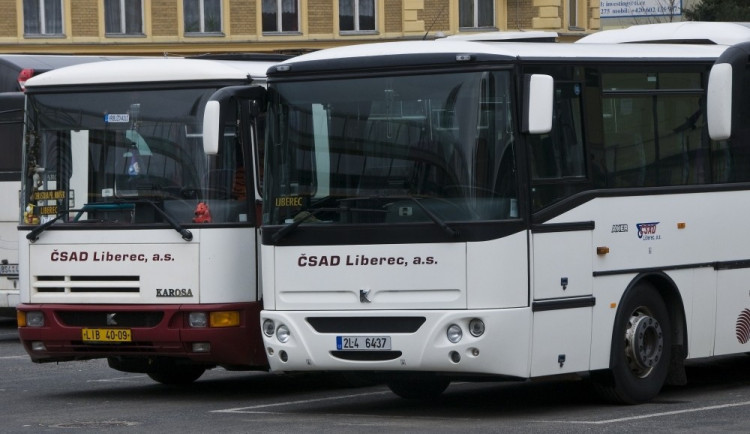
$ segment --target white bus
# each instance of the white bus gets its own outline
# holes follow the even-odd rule
[[[18,249],[17,230],[19,207],[19,195],[21,175],[21,147],[23,139],[23,127],[24,87],[25,81],[34,76],[58,68],[78,64],[117,59],[119,57],[98,56],[44,55],[17,54],[0,54],[0,152],[3,156],[0,160],[0,201],[3,205],[0,209],[0,316],[15,317],[15,307],[19,300],[18,275]]]
[[[249,83],[263,85],[267,68],[287,56],[244,56],[248,61],[232,61],[160,58],[116,61],[58,69],[28,81],[22,194],[24,209],[20,216],[20,273],[21,303],[18,307],[19,337],[34,363],[106,358],[112,368],[128,372],[144,372],[158,382],[174,384],[194,382],[206,369],[221,365],[229,369],[268,369],[259,328],[260,299],[257,242],[260,211],[257,128],[262,128],[262,117],[250,115],[256,107],[236,97]],[[222,139],[213,149],[204,150],[202,136],[204,105],[213,98],[232,107],[217,127]]]
[[[378,373],[396,394],[410,399],[437,396],[455,379],[520,379],[576,375],[590,377],[602,395],[620,403],[640,403],[655,397],[664,384],[685,384],[684,360],[750,351],[750,301],[745,283],[750,277],[750,251],[741,239],[750,207],[750,153],[739,146],[709,140],[705,126],[705,91],[710,67],[727,47],[716,45],[486,43],[444,40],[404,42],[325,50],[294,58],[269,69],[262,245],[263,292],[262,331],[272,371],[350,371]]]

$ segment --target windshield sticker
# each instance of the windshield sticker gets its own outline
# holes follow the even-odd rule
[[[127,114],[105,114],[104,117],[104,122],[107,123],[129,123],[130,121],[130,115],[126,113]]]
[[[651,222],[649,223],[636,223],[638,239],[639,238],[645,241],[654,240],[661,240],[661,235],[657,234],[657,226],[660,222]]]
[[[298,207],[302,206],[302,196],[288,196],[286,197],[277,197],[275,200],[275,207]]]
[[[37,190],[32,193],[32,201],[49,200],[60,200],[66,198],[66,192],[63,190],[43,190],[41,191]]]

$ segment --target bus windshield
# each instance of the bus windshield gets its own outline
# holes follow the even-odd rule
[[[509,70],[423,74],[277,83],[270,86],[267,137],[267,153],[264,193],[264,223],[274,225],[290,224],[431,222],[517,219],[517,188],[514,150],[513,103]]]
[[[63,93],[33,93],[28,95],[28,122],[26,135],[23,195],[26,201],[20,217],[22,224],[40,224],[57,218],[59,223],[90,223],[130,225],[170,222],[211,224],[247,221],[247,205],[242,151],[235,131],[227,127],[224,141],[218,155],[205,156],[202,146],[202,115],[205,104],[216,88],[191,88]]]

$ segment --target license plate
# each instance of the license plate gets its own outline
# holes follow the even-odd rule
[[[337,350],[358,351],[383,350],[391,350],[391,338],[388,336],[380,336],[376,337],[368,336],[336,336],[336,344]]]
[[[18,264],[0,264],[0,276],[18,276],[19,272],[18,271]]]
[[[85,328],[81,330],[82,336],[82,340],[86,342],[132,342],[131,329],[87,329]]]

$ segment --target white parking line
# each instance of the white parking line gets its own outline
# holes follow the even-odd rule
[[[393,393],[389,391],[372,392],[357,394],[337,396],[294,401],[288,401],[266,404],[261,404],[253,406],[236,408],[210,411],[213,413],[252,413],[258,410],[273,407],[314,403],[325,401],[342,400],[366,396],[382,395]]]
[[[30,357],[27,355],[21,355],[17,356],[0,356],[0,359],[24,359]]]
[[[128,376],[109,378],[104,379],[86,380],[86,382],[127,382],[130,380],[145,378],[147,376],[145,375],[131,375],[133,376]]]
[[[600,425],[633,421],[638,420],[682,414],[723,409],[728,408],[747,406],[750,406],[750,400],[742,402],[718,405],[663,412],[654,413],[613,419],[595,421],[577,420],[546,420],[538,421],[536,422],[551,423],[579,424]]]

